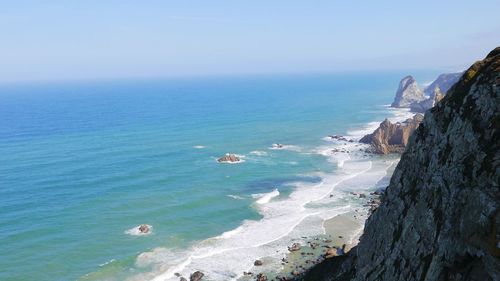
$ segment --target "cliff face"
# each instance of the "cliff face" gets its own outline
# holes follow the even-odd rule
[[[330,259],[310,271],[304,280],[420,280],[500,280],[500,93],[500,46],[483,60],[474,64],[449,91],[442,101],[426,113],[424,120],[412,136],[392,177],[380,206],[367,221],[364,233],[357,247],[340,260]]]
[[[406,122],[393,124],[387,119],[381,123],[379,127],[371,134],[366,135],[359,140],[363,143],[371,144],[369,151],[375,153],[381,154],[396,153],[402,153],[407,145],[409,137],[422,121],[424,115],[417,114],[411,119],[407,119]]]
[[[419,88],[417,83],[415,79],[411,76],[405,76],[400,82],[394,101],[391,105],[393,107],[399,107],[397,108],[406,107],[410,107],[414,103],[419,102],[425,99],[423,91]]]
[[[410,108],[412,112],[416,112],[423,113],[427,110],[435,106],[444,96],[438,87],[436,87],[433,93],[433,96],[421,102],[412,104]]]
[[[430,97],[432,100],[436,92],[436,89],[440,89],[438,90],[445,95],[450,88],[457,82],[462,75],[464,73],[461,72],[457,73],[448,73],[439,75],[437,79],[430,84],[424,91],[424,93]]]

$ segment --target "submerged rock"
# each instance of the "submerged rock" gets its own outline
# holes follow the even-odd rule
[[[363,143],[371,144],[370,152],[381,154],[396,153],[402,153],[407,145],[410,136],[423,120],[423,114],[416,114],[413,118],[409,119],[402,123],[393,124],[387,119],[381,123],[379,127],[371,134],[366,135],[359,141]]]
[[[276,144],[272,144],[272,148],[276,149],[280,149],[284,148],[284,145],[280,143],[274,143]]]
[[[400,81],[398,89],[394,100],[390,107],[402,108],[409,107],[414,103],[417,103],[426,99],[423,91],[419,87],[416,81],[411,75],[405,77]]]
[[[328,137],[332,140],[342,141],[349,142],[353,140],[348,139],[345,137],[341,135],[329,135]]]
[[[217,160],[220,163],[232,163],[239,162],[242,160],[234,154],[226,154],[226,155],[222,157]]]

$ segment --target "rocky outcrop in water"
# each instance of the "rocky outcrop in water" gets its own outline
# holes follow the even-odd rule
[[[301,279],[319,281],[351,280],[360,281],[385,280],[389,281],[446,280],[466,281],[500,280],[500,60],[500,46],[483,59],[470,67],[437,106],[427,111],[423,122],[411,137],[379,206],[367,221],[364,233],[357,247],[343,257],[329,259],[317,266]]]
[[[368,151],[374,153],[382,154],[395,153],[402,153],[404,150],[410,136],[423,120],[423,115],[417,113],[413,118],[405,120],[407,121],[393,124],[387,119],[381,123],[379,127],[371,134],[366,135],[360,139],[360,142],[370,144],[372,144]]]
[[[241,161],[241,159],[235,155],[233,154],[226,154],[226,155],[222,157],[217,160],[220,163],[236,163]]]
[[[406,76],[400,81],[399,85],[394,101],[391,105],[391,107],[403,108],[410,107],[413,103],[417,103],[421,101],[425,100],[424,92],[420,89],[415,79],[411,76]]]
[[[151,227],[149,225],[145,224],[141,224],[138,229],[140,233],[147,234],[149,233],[151,229],[150,229]]]

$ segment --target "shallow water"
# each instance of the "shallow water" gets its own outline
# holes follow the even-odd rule
[[[385,105],[390,103],[402,73],[196,79],[148,81],[83,82],[0,86],[0,241],[0,280],[142,280],[171,277],[176,271],[186,275],[195,270],[202,270],[213,280],[235,279],[251,266],[256,257],[280,257],[290,242],[300,236],[322,232],[322,221],[350,209],[353,202],[341,196],[351,190],[371,190],[377,187],[396,157],[367,157],[355,143],[336,143],[324,138],[329,134],[343,134],[355,139],[369,131],[386,117],[404,118],[407,112],[388,109]],[[244,162],[233,165],[220,165],[215,160],[226,153],[235,153],[244,157]],[[140,224],[153,225],[153,233],[149,235],[130,235],[127,231]],[[331,154],[332,147],[345,147],[353,153]],[[272,143],[285,143],[284,149],[272,149]],[[432,75],[421,74],[427,81]]]

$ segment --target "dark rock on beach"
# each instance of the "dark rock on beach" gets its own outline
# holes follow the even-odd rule
[[[382,197],[380,205],[367,220],[364,232],[358,245],[346,255],[325,260],[297,280],[332,281],[373,281],[377,280],[396,281],[446,280],[467,281],[500,280],[500,46],[483,60],[472,65],[434,108],[427,111],[423,122],[414,133],[394,172],[389,185]]]
[[[288,247],[288,250],[292,252],[295,251],[299,251],[301,249],[301,245],[298,243],[293,243],[292,245]]]
[[[264,263],[260,260],[255,260],[254,262],[254,266],[262,266],[263,264]]]
[[[202,272],[198,271],[194,272],[194,273],[190,275],[190,281],[198,281],[202,280],[202,279],[204,275]]]
[[[262,273],[259,273],[256,277],[256,281],[266,281],[268,280],[266,276]]]

